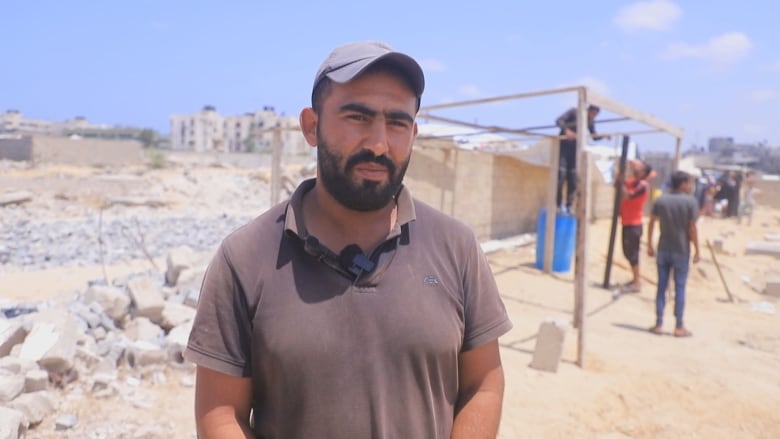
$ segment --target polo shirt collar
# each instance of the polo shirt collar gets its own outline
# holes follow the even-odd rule
[[[304,180],[298,187],[292,195],[287,206],[285,216],[285,233],[294,235],[302,239],[306,239],[309,235],[303,222],[302,205],[304,195],[315,187],[316,178]],[[416,220],[416,214],[413,199],[409,190],[403,185],[396,198],[397,212],[397,217],[395,225],[388,235],[387,239],[395,238],[401,234],[402,226],[412,221]]]

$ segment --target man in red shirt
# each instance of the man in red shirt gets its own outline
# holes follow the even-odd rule
[[[651,191],[649,180],[656,175],[649,165],[639,160],[630,160],[627,164],[632,176],[626,179],[621,188],[621,200],[620,212],[622,227],[622,246],[623,252],[631,267],[633,277],[632,281],[625,285],[623,291],[630,293],[639,293],[641,284],[640,279],[639,254],[640,242],[643,230],[642,226],[644,206]]]

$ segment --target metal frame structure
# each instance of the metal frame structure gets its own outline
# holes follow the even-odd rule
[[[654,116],[640,111],[626,104],[599,94],[583,86],[577,86],[544,90],[420,107],[418,118],[482,130],[487,132],[524,135],[539,138],[548,138],[560,140],[560,136],[539,133],[538,129],[551,128],[551,126],[518,128],[474,123],[435,115],[431,112],[438,110],[567,93],[577,93],[577,124],[578,190],[576,214],[578,225],[577,229],[575,257],[574,326],[578,330],[577,363],[582,368],[585,360],[586,290],[588,284],[587,265],[588,228],[586,219],[590,218],[591,201],[590,185],[592,156],[583,149],[588,137],[587,122],[587,107],[591,104],[623,117],[609,120],[603,122],[623,121],[628,120],[638,122],[650,128],[645,130],[609,132],[599,134],[614,136],[624,136],[654,133],[668,133],[676,139],[674,169],[678,169],[681,156],[681,144],[684,134],[683,130]],[[544,259],[543,269],[546,274],[551,272],[555,231],[555,215],[547,214],[546,219]],[[547,213],[556,212],[556,198],[558,155],[553,153],[550,157],[550,168],[549,189],[546,208]],[[625,158],[621,158],[620,171],[624,172]],[[613,224],[615,223],[617,212],[613,212]]]

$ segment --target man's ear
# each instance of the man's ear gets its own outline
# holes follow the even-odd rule
[[[302,132],[307,142],[310,146],[317,147],[317,131],[318,115],[310,106],[302,110],[299,117],[299,121]]]

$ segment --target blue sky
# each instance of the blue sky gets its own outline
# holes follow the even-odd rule
[[[63,120],[84,115],[90,122],[151,127],[167,133],[170,113],[191,113],[210,103],[223,115],[239,114],[271,105],[284,114],[295,115],[309,103],[311,80],[321,61],[334,46],[357,39],[380,39],[417,58],[423,64],[428,81],[423,105],[583,84],[686,130],[683,146],[703,145],[710,136],[732,136],[743,142],[764,141],[780,147],[780,35],[776,26],[780,3],[775,0],[754,0],[749,2],[648,0],[639,2],[607,0],[584,2],[502,1],[459,2],[395,0],[391,2],[195,1],[140,0],[131,2],[41,1],[5,1],[0,8],[0,58],[0,110],[17,109],[29,118]],[[551,124],[559,113],[575,102],[573,94],[471,107],[440,113],[470,121],[518,128]],[[645,149],[671,150],[675,142],[664,136],[645,136],[634,139]],[[605,124],[598,131],[609,131],[613,127]]]

